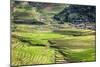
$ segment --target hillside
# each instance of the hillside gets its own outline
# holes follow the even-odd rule
[[[48,3],[43,3],[35,2],[37,3],[33,2],[23,2],[15,1],[14,6],[15,4],[13,12],[14,16],[14,20],[18,19],[16,20],[21,19],[30,19],[34,21],[32,22],[36,21],[40,21],[46,23],[44,24],[49,24],[49,22],[54,23],[55,23],[53,17],[60,12],[67,6],[69,5],[62,4]]]
[[[14,67],[18,66],[33,65],[48,64],[67,63],[89,62],[95,61],[96,59],[96,49],[95,38],[96,30],[95,32],[96,27],[95,20],[95,6],[89,6],[66,4],[48,3],[32,2],[26,1],[28,2],[20,1],[14,1],[12,4],[11,9],[12,7],[11,18],[12,19],[11,26],[11,66],[15,66]]]
[[[47,24],[55,24],[69,22],[71,23],[76,22],[91,22],[95,23],[96,22],[95,18],[96,16],[96,14],[95,10],[96,12],[96,7],[94,6],[90,6],[74,5],[62,4],[52,3],[48,3],[32,2],[23,2],[15,1],[14,6],[14,11],[13,9],[14,18],[12,19],[17,20],[15,19],[19,20],[18,19],[24,20],[28,19],[26,20],[30,20],[34,22],[41,22]]]
[[[96,7],[94,6],[89,6],[75,5],[71,5],[68,7],[64,8],[64,10],[61,10],[63,11],[54,16],[54,19],[59,20],[57,21],[70,22],[79,21],[80,20],[82,22],[96,22],[95,18],[96,20],[95,16],[96,18]]]

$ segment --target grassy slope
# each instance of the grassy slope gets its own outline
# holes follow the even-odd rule
[[[54,49],[46,47],[40,46],[29,46],[29,44],[27,43],[22,42],[18,41],[14,42],[13,43],[14,46],[12,46],[12,51],[13,49],[12,54],[12,65],[16,66],[17,65],[24,65],[37,64],[49,64],[54,63]]]
[[[35,64],[42,64],[55,63],[54,54],[54,47],[53,49],[45,46],[48,45],[52,45],[48,43],[48,40],[52,40],[57,43],[56,44],[56,45],[62,47],[64,46],[64,48],[60,48],[59,47],[58,52],[60,51],[61,52],[63,56],[62,57],[66,59],[69,62],[79,62],[84,61],[82,62],[89,61],[94,61],[95,59],[95,37],[92,33],[92,35],[89,34],[88,36],[87,34],[83,36],[84,35],[80,36],[82,35],[76,36],[72,36],[74,35],[70,33],[71,35],[66,34],[62,34],[57,32],[58,33],[52,32],[39,32],[38,30],[34,32],[33,30],[33,32],[22,32],[22,28],[21,31],[17,31],[12,33],[12,37],[14,38],[12,42],[13,42],[12,47],[13,52],[12,53],[12,65],[18,65]],[[93,31],[79,30],[71,29],[71,31],[78,31],[83,33],[81,34],[91,32]],[[24,29],[27,31],[27,30],[29,31],[29,29]],[[77,32],[74,32],[74,34],[77,34]],[[66,30],[66,32],[68,31],[70,30]],[[25,27],[24,25],[23,29]],[[45,60],[43,59],[44,57],[45,59]],[[15,38],[18,37],[20,38]]]

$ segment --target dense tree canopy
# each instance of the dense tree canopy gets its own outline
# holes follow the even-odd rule
[[[61,21],[71,22],[75,20],[81,20],[87,22],[87,21],[90,22],[95,22],[96,12],[96,7],[94,6],[89,6],[75,5],[70,5],[70,6],[65,8],[63,11],[58,14],[54,16],[55,19]]]

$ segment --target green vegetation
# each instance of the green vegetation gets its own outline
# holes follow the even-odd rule
[[[55,60],[56,57],[55,56],[55,50],[57,50],[56,52],[58,52],[57,55],[58,56],[63,59],[67,61],[65,62],[80,62],[91,61],[95,61],[95,35],[93,34],[90,35],[90,31],[91,33],[93,32],[94,34],[94,31],[88,30],[82,30],[76,29],[78,30],[72,29],[70,29],[71,31],[75,31],[78,32],[76,31],[82,32],[82,34],[88,33],[88,36],[87,34],[83,36],[83,35],[72,36],[74,35],[70,33],[70,35],[68,34],[60,34],[64,32],[59,31],[61,32],[59,33],[57,32],[58,33],[47,31],[49,32],[42,32],[38,30],[34,32],[35,31],[29,32],[24,32],[28,30],[32,31],[31,30],[32,26],[18,25],[15,26],[21,29],[17,30],[15,31],[17,32],[12,32],[12,36],[14,41],[12,41],[12,50],[13,48],[12,55],[12,65],[25,65],[29,64],[27,65],[34,64],[49,64],[56,63]],[[51,44],[47,41],[50,40],[52,42],[57,43],[55,44]],[[31,29],[26,29],[26,30],[21,27],[29,28]],[[67,30],[66,31],[66,32],[69,31],[69,29]],[[56,48],[52,46],[57,46]]]
[[[88,61],[86,62],[95,61],[95,49],[91,48],[87,49],[80,49],[80,48],[76,50],[77,49],[70,49],[66,48],[68,49],[64,48],[63,49],[59,49],[60,53],[61,51],[62,53],[65,57],[64,57],[67,61],[72,63],[75,62],[85,62]]]
[[[54,58],[55,60],[54,54],[54,50],[50,48],[42,47],[35,46],[33,47],[23,46],[25,47],[14,48],[14,50],[12,52],[13,56],[12,57],[12,62],[13,60],[12,65],[16,66],[17,65],[26,65],[29,64],[27,65],[34,64],[49,64],[54,63]],[[21,43],[21,45],[22,45],[22,44]]]
[[[94,23],[88,22],[84,22],[80,23],[81,26],[77,27],[79,26],[70,22],[72,21],[66,21],[68,20],[67,16],[74,17],[74,15],[70,15],[72,10],[76,10],[74,9],[76,8],[79,12],[81,14],[77,14],[77,16],[81,15],[81,18],[77,17],[79,19],[87,19],[88,11],[87,14],[83,15],[81,10],[85,10],[82,12],[86,12],[85,8],[89,10],[90,8],[92,11],[92,7],[88,6],[83,7],[79,10],[80,7],[76,6],[67,5],[63,4],[59,4],[43,3],[25,2],[23,2],[15,1],[12,13],[12,22],[11,29],[12,27],[12,32],[11,34],[12,38],[11,43],[12,41],[11,50],[11,65],[14,66],[30,65],[44,64],[64,63],[83,62],[87,62],[94,61],[96,60],[95,37],[95,32],[94,28],[92,27],[93,29],[90,28],[92,26],[90,25],[94,25],[95,27],[95,22],[93,19],[95,19],[95,12],[90,12],[94,14],[89,14],[92,15],[90,18],[92,17],[93,22]],[[69,15],[67,10],[69,10]],[[69,20],[72,20],[73,22],[73,18]],[[43,24],[41,26],[41,23],[45,23]],[[68,9],[71,8],[73,9]],[[90,27],[88,28],[85,27]],[[80,4],[79,6],[81,6]],[[74,12],[76,11],[72,11]],[[90,26],[88,26],[89,24]],[[38,23],[40,24],[37,24]]]

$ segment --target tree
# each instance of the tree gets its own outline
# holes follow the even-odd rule
[[[63,21],[62,20],[65,22],[72,22],[73,20],[77,20],[82,19],[80,20],[91,22],[95,22],[96,17],[95,19],[96,15],[96,7],[94,6],[87,6],[83,5],[85,6],[81,5],[69,5],[71,6],[67,7],[61,12],[54,16],[54,20],[55,19],[59,21]]]

